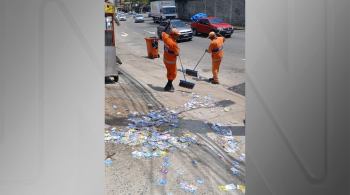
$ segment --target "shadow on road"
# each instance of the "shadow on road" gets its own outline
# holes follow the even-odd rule
[[[155,86],[152,84],[147,84],[150,88],[156,91],[161,92],[165,92],[164,89],[164,87]]]
[[[245,96],[245,83],[244,83],[230,87],[229,86],[229,90],[239,94]]]

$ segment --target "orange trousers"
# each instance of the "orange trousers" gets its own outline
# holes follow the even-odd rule
[[[169,80],[173,81],[176,77],[177,73],[177,67],[176,63],[168,63],[164,61],[163,61],[166,67],[167,71],[167,76],[168,80]]]
[[[219,82],[218,74],[219,72],[220,65],[222,60],[218,60],[220,61],[212,61],[212,71],[214,82]]]

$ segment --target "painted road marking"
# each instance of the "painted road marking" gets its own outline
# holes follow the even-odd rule
[[[123,32],[121,33],[124,33],[120,36],[127,37],[129,35]]]
[[[152,32],[145,30],[144,31],[151,34],[155,34],[155,32]]]

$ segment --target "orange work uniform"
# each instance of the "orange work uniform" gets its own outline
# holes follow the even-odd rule
[[[164,56],[163,61],[167,69],[167,78],[172,81],[176,78],[177,72],[177,64],[176,66],[177,57],[180,53],[177,43],[175,39],[169,35],[163,32],[162,34],[162,38],[164,43]]]
[[[218,73],[219,73],[219,69],[223,56],[223,43],[225,42],[225,38],[223,37],[216,37],[218,38],[214,38],[210,44],[208,50],[210,51],[208,52],[212,54],[212,71],[214,82],[219,82]]]

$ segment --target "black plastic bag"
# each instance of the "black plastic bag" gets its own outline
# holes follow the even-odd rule
[[[152,46],[154,49],[158,49],[158,40],[157,39],[153,39],[152,42]]]

